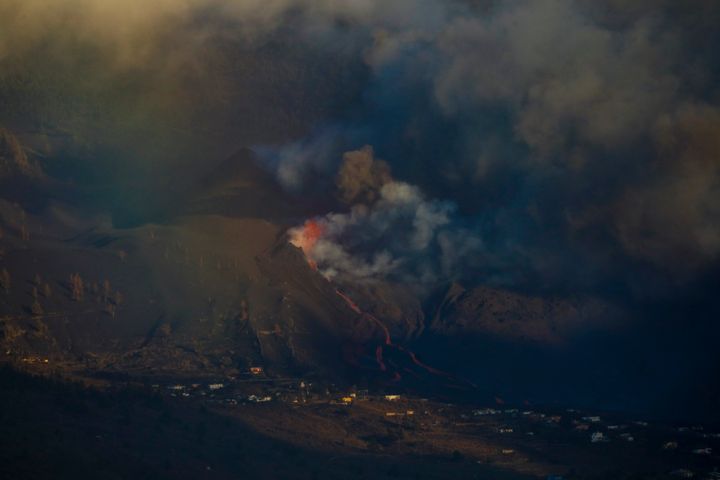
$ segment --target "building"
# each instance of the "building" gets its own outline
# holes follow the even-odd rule
[[[712,448],[706,447],[704,448],[700,448],[692,450],[692,453],[699,455],[712,455]]]
[[[253,394],[247,397],[247,400],[253,403],[263,403],[272,401],[272,397],[270,396],[258,396]]]
[[[680,478],[692,478],[696,475],[690,470],[686,469],[678,469],[671,472],[670,473],[672,476]]]

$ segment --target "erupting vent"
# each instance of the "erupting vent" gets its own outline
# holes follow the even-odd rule
[[[302,227],[293,228],[289,231],[290,243],[299,248],[301,248],[307,259],[311,267],[315,270],[317,270],[317,263],[312,259],[311,254],[314,247],[324,232],[324,226],[316,220],[312,219],[306,221]]]

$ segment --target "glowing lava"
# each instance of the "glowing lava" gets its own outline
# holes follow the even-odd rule
[[[382,345],[376,345],[374,359],[381,372],[393,373],[392,382],[400,381],[402,377],[398,371],[388,372],[391,366],[398,368],[391,360],[386,361],[385,353],[391,354],[399,352],[411,361],[413,365],[430,374],[446,378],[453,383],[457,383],[457,379],[447,373],[432,367],[420,361],[413,352],[393,342],[388,328],[382,321],[372,314],[362,310],[356,302],[346,294],[336,288],[335,293],[341,298],[352,311],[367,321],[376,325],[385,337]],[[288,230],[289,240],[291,244],[301,249],[311,267],[317,271],[317,264],[313,257],[314,248],[325,233],[325,225],[318,219],[305,220],[304,225]],[[419,378],[416,372],[405,368],[407,372]],[[353,357],[352,352],[346,352],[351,361]]]
[[[408,356],[413,364],[423,370],[433,375],[443,377],[451,381],[451,383],[456,383],[458,379],[455,378],[450,374],[434,368],[424,363],[418,359],[415,353],[403,347],[392,342],[389,330],[386,325],[373,315],[364,311],[346,294],[337,289],[335,291],[338,296],[343,299],[350,309],[365,319],[377,325],[384,334],[384,345],[377,345],[375,351],[375,360],[380,370],[384,372],[388,372],[388,366],[384,358],[385,348],[389,351],[398,351]],[[396,371],[393,374],[393,381],[397,382],[403,377]],[[417,374],[406,368],[404,370],[419,378]],[[475,386],[467,382],[460,381],[466,383],[474,387]]]
[[[289,231],[290,243],[302,250],[308,260],[308,262],[313,269],[317,270],[317,264],[312,258],[312,251],[318,241],[323,235],[325,228],[320,222],[314,219],[310,219],[305,222],[303,226],[292,229]]]
[[[336,294],[341,297],[352,310],[357,313],[361,315],[365,318],[373,322],[380,327],[384,334],[385,340],[385,345],[392,345],[391,337],[388,328],[378,319],[373,315],[362,311],[356,303],[348,296],[337,289],[336,290]]]

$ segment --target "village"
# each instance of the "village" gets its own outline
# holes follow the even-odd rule
[[[289,438],[296,432],[295,419],[314,419],[321,430],[319,418],[335,417],[354,424],[349,430],[358,438],[335,441],[343,448],[408,451],[422,444],[431,445],[433,451],[443,451],[454,458],[484,464],[524,466],[520,470],[539,471],[531,452],[543,444],[557,455],[582,458],[595,454],[600,459],[610,450],[623,456],[625,461],[638,464],[649,461],[662,470],[665,478],[720,479],[720,430],[711,430],[702,425],[674,426],[642,420],[620,421],[615,414],[601,415],[573,409],[513,407],[499,404],[483,408],[464,403],[448,403],[388,389],[348,388],[301,378],[273,378],[266,375],[262,367],[252,367],[239,377],[209,382],[181,382],[154,383],[150,387],[158,393],[181,401],[196,402],[235,417],[241,417],[261,429],[277,430],[277,434]],[[560,480],[584,477],[571,472],[542,474],[537,478]],[[308,431],[308,437],[326,435]],[[366,425],[358,427],[360,420]]]
[[[425,397],[392,385],[359,386],[337,385],[318,378],[275,376],[257,364],[224,376],[182,377],[171,375],[98,375],[84,378],[77,369],[74,379],[102,390],[136,388],[169,402],[226,416],[263,434],[288,443],[302,442],[319,450],[335,450],[340,454],[367,453],[381,455],[428,455],[482,467],[503,468],[545,480],[564,480],[614,477],[589,475],[594,471],[607,471],[606,458],[613,458],[624,471],[656,472],[659,476],[637,478],[689,478],[703,480],[720,480],[720,429],[717,425],[677,424],[633,418],[610,412],[595,412],[555,406],[506,404],[500,397],[488,402],[457,400],[429,395]],[[19,357],[19,365],[29,372],[49,374],[61,366],[42,356]]]

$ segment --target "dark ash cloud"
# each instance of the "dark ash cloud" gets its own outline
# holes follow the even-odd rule
[[[506,283],[543,288],[596,288],[603,284],[643,282],[656,271],[672,282],[690,277],[716,263],[720,254],[716,231],[720,158],[716,152],[719,68],[710,50],[699,41],[719,37],[709,18],[719,18],[719,5],[700,1],[696,7],[679,7],[671,2],[589,2],[565,0],[491,2],[453,9],[446,3],[442,22],[426,26],[410,22],[373,30],[372,40],[364,50],[364,60],[372,71],[364,102],[344,125],[345,146],[351,149],[368,142],[387,160],[398,178],[417,186],[432,201],[454,203],[462,224],[482,233],[482,249],[465,252],[466,258],[487,266],[479,271],[460,268],[456,275],[501,279]],[[311,161],[324,164],[311,178],[314,184],[320,171],[333,176],[343,151],[334,146]],[[302,161],[293,164],[296,172],[302,172]]]
[[[304,248],[307,256],[327,278],[343,281],[364,282],[383,279],[405,282],[411,286],[424,287],[453,279],[462,268],[469,267],[470,257],[479,255],[483,246],[482,241],[476,231],[462,226],[454,203],[427,199],[416,186],[393,180],[385,162],[374,158],[372,149],[367,146],[360,150],[346,153],[337,180],[340,199],[351,204],[349,213],[333,213],[314,219],[311,227],[317,231],[317,238],[310,243],[294,242]],[[289,231],[292,239],[306,236],[307,225]]]
[[[182,173],[187,183],[238,147],[256,145],[286,188],[303,195],[331,192],[345,152],[370,144],[394,171],[393,185],[405,185],[415,207],[449,221],[433,228],[460,238],[469,230],[483,242],[469,242],[451,271],[436,267],[434,277],[459,276],[535,288],[599,288],[603,285],[642,283],[658,274],[672,281],[694,277],[717,263],[720,250],[717,228],[718,183],[717,126],[720,66],[712,50],[719,41],[720,6],[715,2],[547,0],[487,1],[434,0],[385,2],[366,0],[346,3],[302,0],[163,0],[147,5],[137,1],[75,0],[50,3],[40,0],[9,0],[0,5],[0,99],[3,123],[17,130],[70,133],[74,147],[70,154],[91,179],[119,183],[115,202],[126,197],[127,184],[142,191],[159,191],[162,179]],[[333,206],[349,231],[364,225],[409,223],[408,204],[401,208],[375,185],[392,183],[360,161],[342,200],[356,207]],[[370,235],[364,248],[337,234],[343,251],[363,252],[366,266],[357,271],[385,271],[400,258],[396,251],[381,269],[380,236]],[[408,261],[408,277],[429,278],[424,269]],[[442,250],[440,235],[430,243]],[[368,207],[364,217],[352,210]]]

